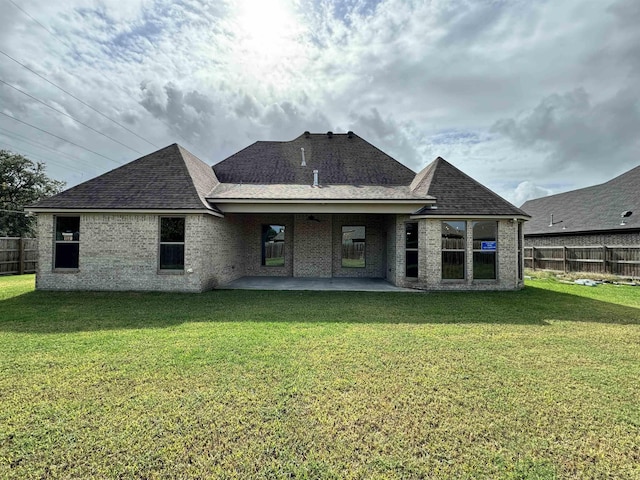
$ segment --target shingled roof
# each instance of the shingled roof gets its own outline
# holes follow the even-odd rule
[[[167,147],[145,156],[44,200],[30,207],[36,209],[168,209],[175,210],[205,209],[213,210],[204,197],[219,183],[211,167],[175,143]]]
[[[312,134],[306,132],[294,140],[282,142],[270,141],[259,141],[251,145],[213,166],[217,178],[223,183],[276,184],[294,184],[309,185],[313,183],[313,169],[319,170],[319,180],[321,184],[344,185],[409,185],[415,176],[413,171],[352,132],[344,134]],[[306,166],[301,166],[302,160],[301,148],[304,148]]]
[[[411,185],[412,193],[422,196],[430,195],[436,198],[436,208],[428,206],[418,211],[416,215],[443,216],[462,215],[467,216],[471,215],[522,216],[528,216],[525,212],[511,204],[440,157],[439,157],[417,174]]]
[[[640,166],[639,166],[605,183],[585,188],[527,201],[520,207],[531,215],[533,219],[525,225],[524,235],[547,235],[597,231],[606,231],[617,230],[624,231],[640,229]],[[620,225],[622,221],[621,214],[626,211],[634,212],[631,216],[625,218],[625,225]],[[549,226],[551,222],[551,214],[553,214],[552,226]]]

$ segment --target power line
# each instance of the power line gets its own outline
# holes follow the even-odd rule
[[[18,5],[12,0],[8,0],[15,7],[37,24],[44,30],[57,40],[57,41],[70,50],[76,50],[70,45],[61,39],[58,35],[54,33],[39,21]],[[103,71],[102,75],[111,83],[116,86],[130,98],[137,103],[139,100],[135,98],[126,90],[120,85],[114,81],[107,75]],[[177,131],[175,131],[171,125],[161,119],[156,118],[162,123],[172,132],[177,134],[181,139],[188,143],[190,142]],[[109,51],[113,51],[110,47]]]
[[[0,50],[0,54],[5,56],[14,62],[32,73],[45,81],[73,98],[79,102],[115,124],[126,130],[137,137],[148,143],[156,148],[160,148],[152,142],[139,135],[125,126],[95,108],[53,82],[24,64],[12,57],[4,51]]]
[[[34,140],[11,131],[0,128],[0,134],[10,138],[30,144],[39,148],[49,150],[57,155],[61,155],[68,158],[68,159],[82,162],[86,161],[86,160],[56,149],[48,145],[38,142]]]
[[[75,167],[67,165],[66,164],[42,157],[41,154],[33,152],[23,148],[24,147],[19,147],[3,140],[0,140],[0,143],[9,147],[15,152],[24,152],[34,159],[46,163],[50,163],[54,165],[81,173],[85,173],[85,172]]]
[[[104,133],[97,130],[83,122],[64,112],[55,108],[43,101],[16,87],[1,79],[0,78],[0,83],[1,83],[11,88],[36,101],[56,112],[65,116],[69,118],[100,135],[133,151],[143,156],[143,153],[123,143]]]
[[[77,144],[71,141],[51,133],[47,131],[7,114],[3,112],[0,112],[0,115],[2,115],[12,119],[18,122],[26,125],[37,130],[71,144],[79,148],[83,149],[113,162],[121,166],[121,163],[111,158],[99,153]]]

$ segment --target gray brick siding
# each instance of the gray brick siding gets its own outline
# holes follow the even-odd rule
[[[51,290],[144,290],[197,292],[213,288],[243,276],[343,277],[370,277],[385,278],[396,285],[429,290],[504,290],[521,288],[522,284],[517,277],[517,224],[506,220],[498,222],[498,279],[494,281],[472,280],[472,233],[469,225],[467,244],[467,278],[462,281],[442,281],[441,276],[441,219],[419,219],[419,263],[418,278],[405,278],[405,223],[413,220],[407,215],[328,214],[228,214],[223,219],[203,214],[185,214],[185,270],[180,272],[161,272],[158,268],[159,246],[159,215],[82,213],[80,217],[80,263],[77,271],[63,272],[53,270],[54,234],[54,214],[38,214],[39,261],[37,275],[37,288]],[[361,226],[366,228],[365,268],[342,268],[342,226]],[[262,228],[265,224],[285,226],[285,264],[281,267],[262,266]],[[310,215],[319,221],[309,220]]]
[[[602,245],[611,246],[633,246],[640,245],[640,232],[622,232],[618,233],[597,233],[574,235],[534,236],[525,236],[525,246],[529,247],[534,246],[598,246]]]
[[[54,232],[54,216],[49,214],[38,214],[39,262],[36,288],[48,290],[139,290],[200,292],[243,275],[242,268],[234,269],[234,265],[242,265],[238,253],[231,244],[237,237],[234,233],[237,227],[233,222],[225,222],[209,215],[185,215],[185,270],[181,272],[160,272],[158,267],[159,249],[159,215],[82,213],[80,217],[80,249],[79,268],[75,271],[55,271],[53,267]]]

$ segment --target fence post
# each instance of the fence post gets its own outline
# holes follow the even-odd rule
[[[536,268],[536,261],[535,248],[533,245],[532,248],[531,252],[532,258],[532,268],[535,272]]]
[[[24,275],[25,269],[25,239],[21,237],[19,239],[18,268],[19,275]]]
[[[604,244],[602,247],[603,263],[603,273],[606,274],[609,272],[609,268],[607,260],[607,248]]]
[[[563,267],[564,273],[567,273],[567,247],[565,246],[563,246]]]

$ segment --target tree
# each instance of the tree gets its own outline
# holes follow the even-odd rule
[[[23,156],[6,150],[0,150],[0,236],[33,236],[35,232],[35,219],[23,213],[26,206],[33,204],[46,197],[59,193],[65,187],[65,182],[55,180],[48,177],[45,173],[45,164],[40,162],[34,162]]]

